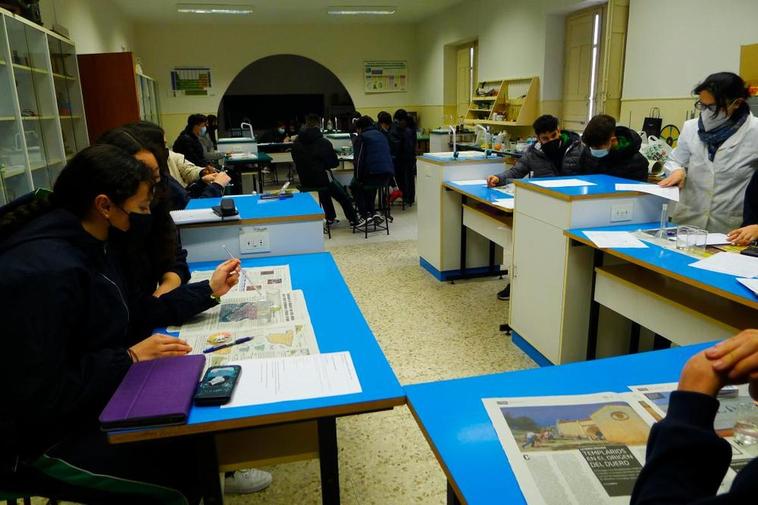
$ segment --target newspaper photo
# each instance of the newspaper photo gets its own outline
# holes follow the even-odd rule
[[[309,324],[310,320],[303,292],[297,289],[296,291],[268,292],[231,292],[221,298],[221,303],[194,317],[178,328],[170,327],[169,331],[179,331],[182,339],[187,332],[205,332],[225,330],[244,330],[271,325],[300,322]]]
[[[223,366],[230,362],[248,359],[275,358],[318,354],[319,350],[313,330],[310,324],[286,324],[282,325],[271,325],[263,327],[237,331],[190,331],[184,332],[180,335],[192,348],[191,354],[201,354],[217,347],[222,348],[206,353],[206,368],[214,366]],[[227,347],[222,346],[234,343],[240,339],[245,342]]]
[[[238,292],[255,291],[266,292],[270,291],[283,292],[292,290],[289,265],[271,266],[247,268],[242,269],[244,273],[241,273],[238,284],[231,290]],[[206,270],[192,272],[190,282],[198,282],[210,279],[215,270]]]
[[[599,393],[587,395],[507,398],[486,398],[483,402],[528,504],[533,505],[628,504],[636,480],[642,468],[649,431],[655,419],[643,409],[634,393]]]
[[[732,459],[730,468],[720,486],[719,493],[727,492],[736,474],[752,459],[758,456],[758,446],[741,444],[734,440],[734,427],[736,423],[736,408],[738,404],[753,401],[749,393],[749,385],[741,385],[737,386],[727,386],[721,389],[717,395],[720,405],[714,423],[714,430],[732,446]],[[647,403],[646,408],[658,419],[662,419],[666,414],[671,393],[677,389],[678,383],[659,383],[661,384],[629,386],[629,389],[635,392]]]

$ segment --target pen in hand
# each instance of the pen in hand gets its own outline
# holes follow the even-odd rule
[[[210,353],[244,343],[249,341],[253,339],[253,337],[244,337],[238,338],[233,341],[228,343],[210,347],[203,350],[202,353]]]
[[[249,285],[253,287],[251,288],[257,292],[258,292],[257,288],[253,282],[252,282],[244,268],[243,269],[240,265],[241,274],[245,277],[248,286]],[[230,259],[234,260],[238,259],[234,257],[225,244],[222,244],[222,247],[226,252]]]

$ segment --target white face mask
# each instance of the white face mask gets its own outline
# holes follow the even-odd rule
[[[206,134],[207,130],[207,128],[205,127],[201,127],[200,134],[200,136],[204,136]]]
[[[609,153],[609,149],[598,149],[590,148],[590,152],[593,157],[598,158],[602,158],[608,155]]]
[[[721,126],[729,120],[729,116],[724,110],[720,110],[714,118],[713,114],[709,111],[702,112],[700,117],[703,125],[704,130],[707,132],[715,129]]]

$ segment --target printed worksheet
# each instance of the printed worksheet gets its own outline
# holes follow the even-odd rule
[[[274,266],[243,268],[240,276],[239,283],[232,289],[239,292],[254,291],[275,291],[279,292],[292,290],[289,265],[278,265]],[[189,282],[198,282],[210,279],[215,270],[206,270],[202,271],[194,271]]]

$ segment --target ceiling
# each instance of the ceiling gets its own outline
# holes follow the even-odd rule
[[[278,24],[329,23],[333,24],[356,23],[416,23],[463,0],[210,0],[206,1],[194,0],[113,0],[128,17],[138,22],[161,23],[253,24]],[[193,3],[238,5],[253,6],[254,15],[214,15],[178,13],[176,9],[176,3]],[[368,6],[388,6],[397,8],[395,15],[373,16],[336,16],[327,14],[327,8],[335,6],[363,7]]]

